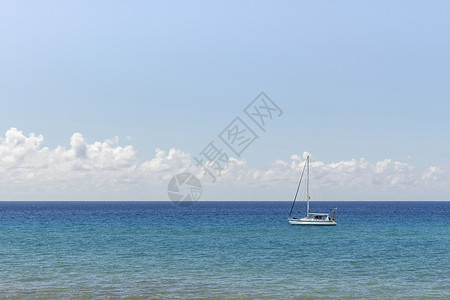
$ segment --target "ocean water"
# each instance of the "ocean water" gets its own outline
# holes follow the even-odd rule
[[[286,219],[291,202],[199,202],[191,208],[179,208],[168,202],[0,202],[0,298],[112,298],[145,299],[150,298],[177,299],[192,298],[227,299],[315,299],[319,298],[366,299],[419,299],[423,298],[450,299],[450,202],[311,202],[312,211],[325,211],[337,206],[337,227],[306,227],[289,225]],[[305,205],[301,202],[297,210],[305,211]]]

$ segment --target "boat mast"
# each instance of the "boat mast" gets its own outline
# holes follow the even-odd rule
[[[295,203],[299,190],[301,182],[302,182],[303,177],[306,167],[306,162],[302,171],[300,179],[298,185],[294,198],[293,203],[291,207],[290,214],[289,212],[289,217],[291,216]]]
[[[309,156],[307,156],[307,187],[306,185],[307,193],[307,217],[308,217],[310,212],[309,209],[309,198],[310,200],[309,191],[309,169],[310,171],[309,164]]]

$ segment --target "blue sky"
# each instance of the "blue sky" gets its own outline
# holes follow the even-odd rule
[[[450,46],[448,13],[450,5],[447,1],[321,1],[127,1],[2,1],[0,5],[0,35],[2,39],[0,50],[0,130],[3,134],[11,128],[20,129],[27,138],[31,133],[45,137],[40,147],[55,149],[60,145],[69,149],[72,135],[80,132],[88,145],[119,137],[117,147],[133,146],[137,162],[154,160],[156,148],[168,151],[173,148],[195,155],[222,131],[260,91],[265,91],[285,112],[243,155],[248,168],[270,169],[275,160],[289,161],[292,155],[309,151],[317,160],[329,164],[363,158],[374,164],[387,159],[406,163],[423,173],[430,167],[438,167],[442,178],[450,169],[449,110]],[[391,193],[379,194],[380,199],[401,198],[414,192],[403,187]],[[447,191],[429,187],[433,198],[446,198]],[[2,194],[2,199],[12,198],[16,188],[5,180],[12,192]],[[136,198],[146,199],[146,188],[132,192]],[[115,193],[105,188],[100,197],[108,198]],[[242,198],[252,198],[252,189],[242,192]],[[100,194],[86,192],[78,196],[90,198]],[[218,185],[222,196],[231,190]],[[274,197],[279,193],[275,185],[269,194]],[[59,191],[58,197],[65,198],[70,192]],[[29,192],[18,198],[34,197]],[[356,199],[364,192],[351,196]]]

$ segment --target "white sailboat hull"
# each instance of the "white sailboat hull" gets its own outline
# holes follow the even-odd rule
[[[335,221],[331,220],[317,220],[305,218],[301,219],[295,219],[289,218],[288,220],[290,224],[295,225],[301,225],[320,226],[336,226],[337,223]]]

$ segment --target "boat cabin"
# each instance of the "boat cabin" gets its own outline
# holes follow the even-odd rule
[[[329,214],[319,213],[309,213],[308,218],[315,220],[321,221],[319,220],[326,221],[331,220],[331,217],[330,219]]]

